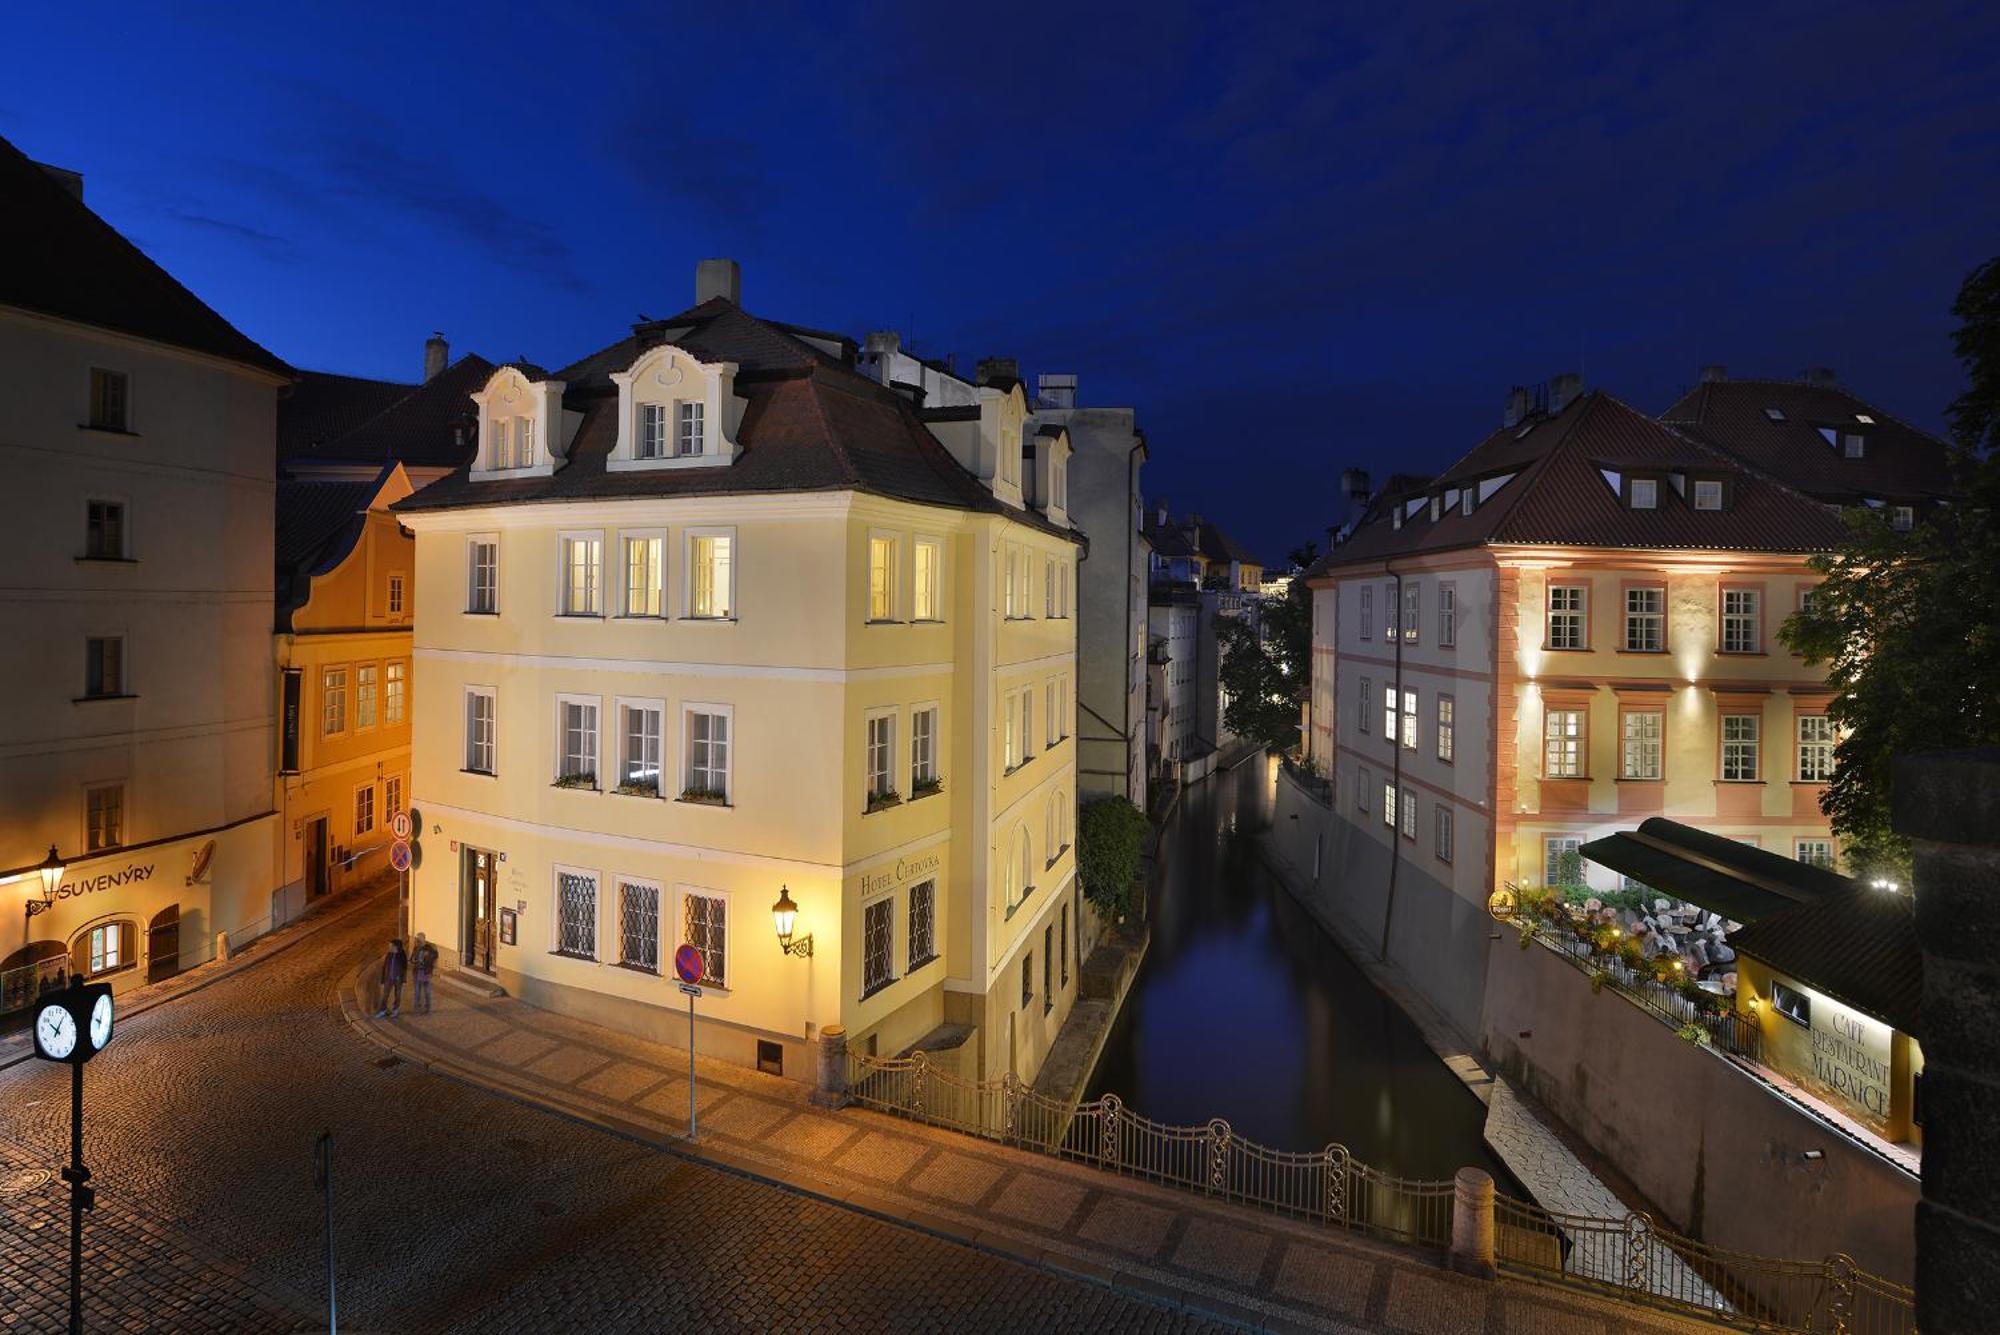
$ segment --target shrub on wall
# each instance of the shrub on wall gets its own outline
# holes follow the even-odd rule
[[[1139,870],[1140,845],[1148,826],[1145,816],[1127,800],[1113,796],[1103,796],[1082,803],[1078,818],[1078,872],[1086,896],[1103,916],[1115,920],[1131,911]]]

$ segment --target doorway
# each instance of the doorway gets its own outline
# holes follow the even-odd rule
[[[148,953],[148,982],[157,981],[177,974],[180,970],[179,923],[178,904],[172,904],[153,916],[149,925]]]
[[[467,847],[464,853],[462,886],[463,940],[462,957],[466,967],[491,975],[495,969],[494,961],[496,932],[497,858],[494,852]]]
[[[304,833],[305,891],[307,902],[312,901],[325,893],[328,886],[328,818],[322,815],[307,819]]]

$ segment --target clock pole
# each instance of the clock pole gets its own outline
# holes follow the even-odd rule
[[[83,1335],[81,1275],[82,1231],[83,1211],[94,1208],[94,1190],[87,1185],[90,1173],[83,1161],[83,1062],[72,1062],[72,1112],[71,1163],[61,1174],[71,1185],[71,1231],[69,1329],[72,1335]]]

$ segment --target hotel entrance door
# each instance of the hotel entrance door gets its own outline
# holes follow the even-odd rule
[[[464,915],[462,957],[466,967],[490,974],[494,972],[495,945],[497,933],[497,858],[493,852],[467,847],[464,854],[461,898]]]

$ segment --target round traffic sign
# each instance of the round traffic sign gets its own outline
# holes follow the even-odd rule
[[[393,869],[399,872],[405,872],[410,869],[412,862],[411,844],[400,838],[393,842],[390,849],[389,860]]]
[[[411,819],[407,811],[398,810],[393,816],[391,823],[391,832],[396,840],[408,840],[412,829]]]
[[[691,944],[684,943],[676,950],[675,963],[676,972],[683,981],[692,984],[701,982],[704,971],[704,962],[700,950]]]

